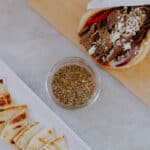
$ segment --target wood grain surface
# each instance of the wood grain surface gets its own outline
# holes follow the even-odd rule
[[[29,0],[29,4],[31,8],[35,11],[52,25],[60,32],[74,43],[80,48],[83,49],[83,48],[79,43],[77,32],[78,27],[81,16],[86,12],[86,6],[88,2],[88,0]],[[106,69],[106,71],[116,78],[125,86],[130,90],[146,104],[150,106],[150,53],[145,59],[144,61],[137,65],[131,68],[127,69],[120,70]]]

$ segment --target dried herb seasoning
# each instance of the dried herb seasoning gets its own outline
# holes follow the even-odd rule
[[[70,64],[72,65],[67,65],[62,67],[55,72],[54,74],[50,85],[53,93],[53,95],[60,104],[64,106],[73,108],[74,107],[79,107],[87,104],[93,95],[96,87],[95,82],[92,75],[90,71],[83,67],[78,65]]]

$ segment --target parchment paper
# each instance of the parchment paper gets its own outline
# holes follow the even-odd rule
[[[150,0],[91,0],[88,4],[87,9],[102,8],[118,6],[128,6],[143,5],[150,5]]]

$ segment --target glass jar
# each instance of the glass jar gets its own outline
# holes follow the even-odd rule
[[[99,73],[99,72],[95,71],[97,70],[95,69],[89,65],[88,65],[87,61],[84,60],[84,59],[77,57],[68,57],[66,58],[65,58],[59,61],[55,64],[53,65],[48,74],[47,80],[46,83],[46,90],[50,98],[52,98],[58,105],[64,107],[62,108],[72,109],[84,107],[92,104],[98,100],[99,98],[100,100],[101,89],[102,91],[102,84],[101,77]],[[93,80],[95,84],[95,89],[93,94],[86,104],[78,106],[73,107],[69,107],[64,105],[60,103],[58,99],[54,96],[52,89],[52,86],[51,86],[54,74],[61,68],[66,66],[69,65],[77,65],[82,67],[86,69],[92,76]]]

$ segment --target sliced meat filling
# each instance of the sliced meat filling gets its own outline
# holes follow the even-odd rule
[[[90,18],[88,22],[80,33],[79,32],[80,40],[81,44],[86,48],[90,55],[91,55],[100,63],[106,65],[113,61],[114,62],[120,62],[122,63],[117,66],[124,65],[130,61],[137,53],[142,41],[145,37],[147,33],[150,28],[150,6],[140,6],[136,7],[120,7],[113,9],[115,8],[105,11],[104,12],[104,13],[106,17],[105,19],[103,13],[102,11],[99,15],[103,15],[102,17],[95,16],[99,18],[95,18],[94,19],[92,15],[93,23]],[[99,21],[97,20],[100,19]]]

